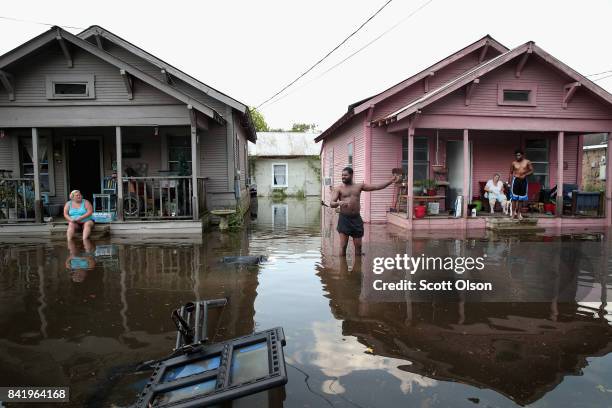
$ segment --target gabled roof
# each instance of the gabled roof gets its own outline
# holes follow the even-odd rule
[[[122,70],[136,78],[161,91],[192,107],[198,111],[221,124],[225,124],[225,119],[217,112],[213,109],[169,85],[164,83],[124,61],[86,41],[66,31],[59,27],[56,26],[29,41],[6,53],[0,57],[0,69],[14,63],[53,41],[66,41],[94,55],[104,61]]]
[[[315,133],[291,132],[257,132],[257,144],[248,144],[249,155],[261,157],[270,156],[318,156],[320,153],[320,148],[314,141]]]
[[[483,57],[489,47],[503,53],[508,51],[507,47],[497,41],[489,35],[485,36],[421,71],[416,74],[381,92],[375,95],[349,105],[347,113],[346,113],[327,129],[318,136],[315,140],[317,142],[328,136],[335,130],[351,118],[356,115],[367,110],[372,106],[405,89],[428,76],[433,72],[438,71],[446,66],[479,49],[484,49]]]
[[[94,25],[76,35],[85,40],[93,36],[99,36],[127,50],[161,69],[163,69],[169,74],[183,81],[210,96],[244,113],[248,112],[247,105],[242,103],[215,89],[203,83],[159,58],[98,25]]]
[[[543,50],[531,41],[517,47],[481,64],[414,101],[385,117],[371,121],[374,123],[388,123],[400,120],[416,112],[449,94],[510,61],[522,54],[528,52],[535,54],[554,67],[606,102],[612,105],[612,95],[602,88],[593,82]]]

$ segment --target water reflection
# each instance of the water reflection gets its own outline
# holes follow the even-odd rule
[[[226,308],[211,310],[208,331],[214,342],[281,325],[285,329],[289,382],[286,387],[234,401],[233,407],[311,407],[483,406],[606,406],[610,404],[612,369],[610,309],[606,301],[610,291],[609,246],[608,234],[582,233],[575,236],[502,237],[471,231],[448,237],[426,233],[410,234],[380,225],[366,226],[365,256],[358,262],[336,256],[339,246],[333,213],[321,210],[319,200],[289,200],[273,202],[260,199],[247,229],[231,233],[208,232],[200,240],[124,238],[67,246],[64,241],[0,246],[0,385],[51,385],[70,385],[73,406],[128,406],[149,375],[135,370],[140,362],[166,356],[176,342],[170,312],[183,303],[199,299],[230,298]],[[549,288],[545,302],[472,302],[460,293],[450,300],[437,297],[421,303],[407,295],[393,301],[380,301],[369,293],[371,256],[402,251],[456,253],[485,250],[491,257],[500,285],[511,287],[519,300],[528,286]],[[224,256],[267,256],[267,260],[258,265],[222,263]],[[536,246],[546,244],[544,255]],[[560,301],[571,294],[573,301]]]
[[[336,235],[333,230],[336,215],[330,212],[324,215],[322,221],[322,261],[317,273],[330,296],[330,306],[335,317],[342,321],[342,335],[354,337],[369,353],[384,357],[381,362],[390,362],[389,366],[369,369],[382,369],[400,380],[402,392],[409,393],[413,384],[426,387],[436,384],[435,380],[459,382],[472,386],[493,390],[522,405],[535,403],[564,381],[567,375],[580,375],[592,356],[606,356],[612,349],[612,329],[607,308],[607,296],[610,291],[609,243],[601,233],[571,236],[489,237],[484,231],[468,237],[407,236],[398,231],[370,227],[366,234],[365,257],[345,260],[335,255],[339,249]],[[499,284],[513,285],[511,293],[517,301],[511,303],[465,302],[465,294],[457,293],[453,299],[434,297],[428,302],[418,302],[410,292],[401,292],[402,298],[388,303],[388,296],[372,295],[372,255],[392,256],[396,253],[464,255],[474,248],[487,250],[501,276],[506,277]],[[350,375],[366,364],[343,363],[341,359],[334,364],[337,383],[351,382]],[[546,302],[523,302],[524,293],[535,285],[548,285]],[[611,398],[605,393],[593,393],[581,398],[579,406],[600,406]],[[403,376],[398,370],[416,375],[412,377]],[[580,302],[590,293],[589,302]]]

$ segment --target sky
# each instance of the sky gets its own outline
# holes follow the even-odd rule
[[[0,55],[50,28],[40,24],[13,21],[6,18],[48,23],[63,26],[74,33],[92,25],[100,25],[213,87],[250,106],[257,106],[297,77],[339,43],[388,0],[220,1],[106,1],[99,3],[86,3],[82,1],[30,1],[6,2],[0,10]],[[612,52],[609,46],[612,0],[523,0],[503,1],[478,0],[392,0],[390,4],[351,39],[311,72],[286,91],[287,95],[259,108],[272,128],[290,128],[293,123],[314,123],[323,131],[345,112],[349,104],[380,92],[429,66],[487,34],[511,48],[531,40],[556,57],[584,75],[610,71],[593,79],[612,74]],[[333,69],[329,69],[395,25],[397,26],[366,48]],[[595,82],[612,93],[612,76]]]

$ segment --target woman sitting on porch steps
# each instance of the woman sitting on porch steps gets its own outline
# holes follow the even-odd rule
[[[68,240],[72,240],[75,232],[80,228],[82,228],[83,241],[86,241],[89,237],[94,224],[92,217],[93,212],[93,208],[90,202],[82,197],[80,190],[73,190],[70,194],[71,199],[66,204],[64,210],[64,218],[68,221],[67,238]]]

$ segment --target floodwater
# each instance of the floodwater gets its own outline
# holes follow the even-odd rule
[[[174,308],[193,299],[229,298],[226,307],[212,310],[207,331],[215,342],[282,325],[287,339],[285,351],[289,381],[285,388],[244,398],[230,405],[237,407],[515,407],[612,407],[612,315],[607,299],[612,295],[608,232],[589,231],[560,236],[553,233],[534,236],[501,237],[478,231],[461,235],[409,234],[377,224],[366,228],[363,258],[339,259],[334,215],[317,200],[289,200],[278,204],[259,199],[255,216],[244,231],[227,233],[209,232],[201,239],[164,239],[114,238],[85,248],[81,242],[70,248],[62,241],[0,243],[0,384],[6,386],[71,386],[71,406],[125,407],[134,402],[149,373],[136,372],[139,362],[165,357],[174,347],[175,329],[169,315]],[[371,295],[371,256],[382,252],[444,253],[451,249],[462,251],[487,249],[500,285],[511,287],[516,297],[503,303],[464,298],[413,300],[408,297],[386,301]],[[269,259],[259,266],[222,264],[222,256],[265,255]],[[522,296],[532,287],[543,286],[540,270],[553,291],[537,292],[544,297],[535,303]],[[567,292],[575,291],[577,301],[568,300]]]

